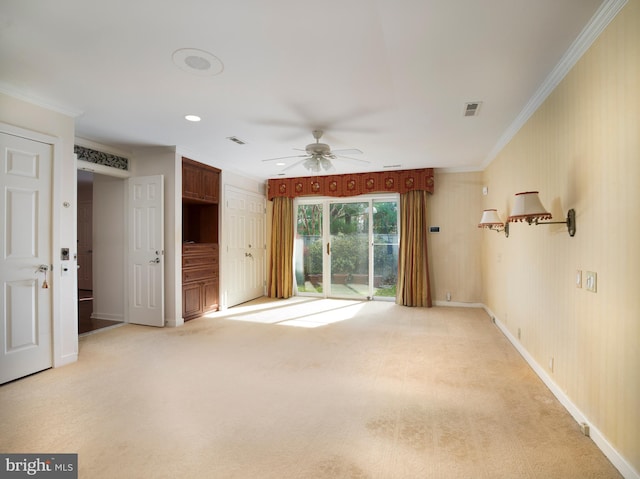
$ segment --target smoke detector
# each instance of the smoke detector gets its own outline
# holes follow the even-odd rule
[[[191,48],[183,48],[175,51],[172,56],[173,61],[176,66],[182,70],[189,73],[200,76],[214,76],[219,74],[223,71],[224,66],[220,59],[207,51]]]

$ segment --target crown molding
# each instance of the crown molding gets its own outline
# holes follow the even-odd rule
[[[52,111],[58,113],[74,118],[81,116],[84,112],[80,110],[55,104],[42,99],[37,98],[24,94],[11,86],[3,82],[0,82],[0,92],[17,99]]]
[[[440,173],[467,173],[480,172],[484,171],[484,166],[467,166],[465,167],[442,167],[444,168],[435,167],[433,168],[435,172]]]
[[[556,66],[547,77],[521,112],[503,134],[488,155],[482,165],[482,169],[486,168],[515,135],[564,78],[602,32],[626,4],[628,0],[606,0],[599,8],[589,22],[574,41]]]

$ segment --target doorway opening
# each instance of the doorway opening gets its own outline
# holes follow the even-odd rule
[[[123,236],[123,227],[122,210],[118,203],[123,204],[123,194],[124,182],[120,179],[97,174],[88,171],[78,170],[77,191],[77,247],[78,279],[78,334],[82,335],[106,328],[121,325],[124,320],[124,310],[122,304],[123,293],[118,291],[119,287],[108,285],[110,274],[121,274],[116,284],[122,284],[124,259],[122,245],[124,238],[118,240],[118,235]],[[121,214],[112,216],[104,212],[105,202],[109,207],[118,209]],[[111,258],[105,262],[105,257]]]

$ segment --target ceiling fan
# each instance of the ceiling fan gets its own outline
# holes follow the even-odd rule
[[[316,141],[307,145],[304,150],[296,149],[305,152],[305,154],[282,157],[261,160],[265,162],[293,158],[302,158],[297,162],[293,163],[282,171],[285,171],[301,164],[307,169],[316,173],[329,170],[333,168],[332,160],[340,158],[369,164],[369,162],[365,160],[350,157],[344,155],[358,154],[362,154],[362,150],[354,149],[331,150],[329,145],[319,141],[323,134],[323,130],[314,130],[312,133]]]

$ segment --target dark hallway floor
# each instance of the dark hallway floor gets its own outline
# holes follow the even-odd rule
[[[92,291],[86,290],[78,290],[78,296],[79,300],[78,305],[78,333],[79,335],[88,333],[100,329],[119,324],[122,322],[102,319],[91,318],[93,311],[93,302]]]

